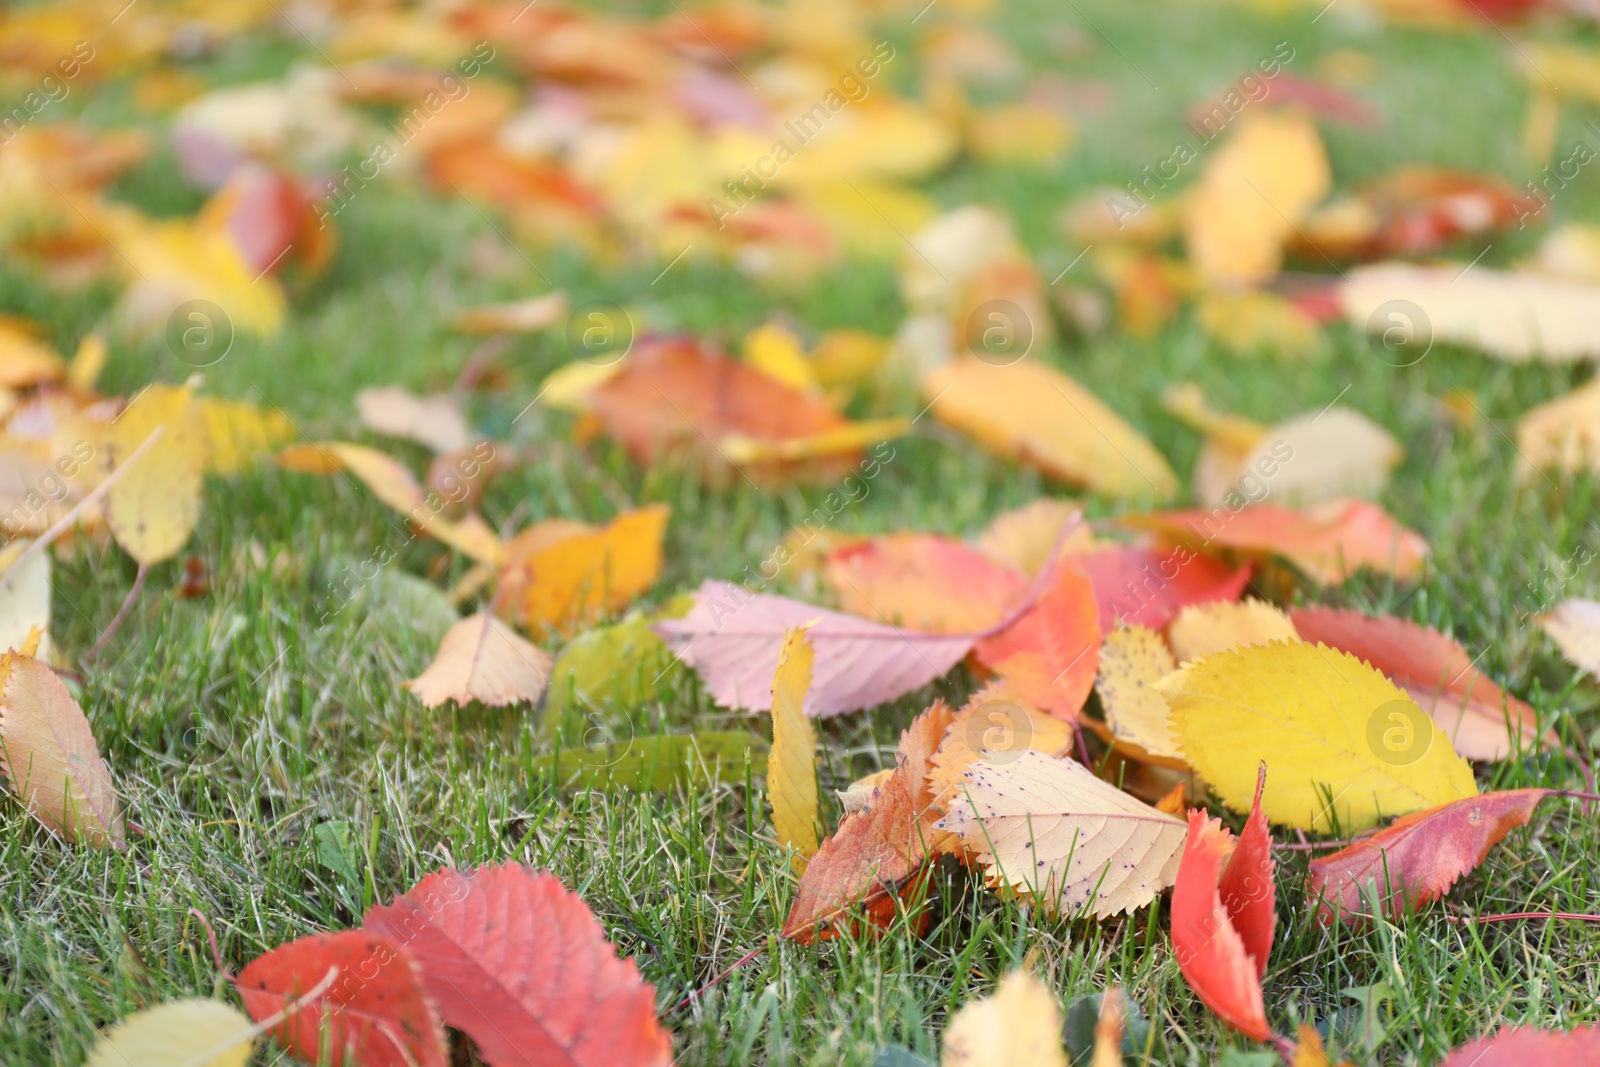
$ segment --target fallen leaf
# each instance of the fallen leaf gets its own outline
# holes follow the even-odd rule
[[[847,815],[865,809],[877,795],[881,787],[885,785],[893,775],[894,768],[890,767],[873,772],[853,782],[845,790],[838,790],[835,794],[839,800],[843,814]]]
[[[202,396],[195,399],[205,428],[205,452],[208,472],[224,475],[232,475],[252,467],[259,458],[270,453],[297,435],[287,416],[275,407],[268,410],[244,401]]]
[[[1211,292],[1203,294],[1197,307],[1197,319],[1209,336],[1235,355],[1248,356],[1262,355],[1293,360],[1305,359],[1316,354],[1322,348],[1322,338],[1316,322],[1288,300],[1271,292],[1247,290],[1242,292]]]
[[[422,674],[403,685],[418,695],[425,707],[434,708],[448,700],[462,706],[476,701],[491,707],[536,702],[543,693],[552,670],[551,655],[526,640],[486,611],[460,620],[445,635],[434,658]]]
[[[1523,221],[1524,216],[1536,208],[1537,201],[1519,194],[1509,182],[1493,177],[1429,166],[1407,165],[1360,186],[1354,196],[1337,200],[1314,212],[1301,227],[1298,244],[1314,256],[1327,257],[1327,261],[1370,260],[1388,257],[1416,258],[1436,254],[1463,236],[1485,234]]]
[[[420,980],[446,1023],[470,1036],[485,1061],[497,1067],[535,1063],[552,1067],[666,1067],[673,1059],[670,1039],[656,1020],[653,990],[630,960],[620,959],[582,898],[566,889],[554,875],[510,862],[463,871],[444,869],[430,875],[390,904],[369,910],[363,928],[404,945],[406,955],[416,963]]]
[[[606,791],[622,789],[664,791],[722,781],[742,781],[748,763],[750,775],[766,774],[769,742],[755,735],[738,731],[703,731],[691,734],[635,736],[600,746],[572,749],[533,760],[532,777],[566,788]]]
[[[508,543],[497,595],[507,612],[513,612],[536,636],[547,632],[566,633],[624,608],[657,582],[662,566],[662,544],[671,509],[665,504],[654,504],[623,512],[601,529],[573,529],[564,536],[557,530],[550,538]]]
[[[935,827],[957,835],[983,865],[989,883],[1038,900],[1048,910],[1068,914],[1081,907],[1099,919],[1143,907],[1174,881],[1185,834],[1183,821],[1153,809],[1110,785],[1076,762],[1025,750],[1006,762],[977,762],[964,773],[964,783],[950,801],[951,810]]]
[[[1061,1036],[1062,1018],[1055,996],[1040,979],[1021,969],[1005,976],[992,995],[968,1002],[951,1016],[943,1040],[941,1067],[1068,1067]]]
[[[1272,941],[1274,887],[1270,840],[1259,804],[1264,772],[1258,775],[1257,795],[1244,834],[1237,843],[1219,819],[1209,818],[1203,809],[1189,812],[1188,836],[1175,884],[1172,903],[1172,936],[1174,956],[1188,985],[1215,1014],[1253,1040],[1264,1043],[1273,1037],[1266,1020],[1261,981],[1266,969]]]
[[[991,561],[977,550],[955,539],[931,534],[891,534],[842,546],[828,553],[822,572],[842,611],[927,633],[958,634],[984,630],[1001,621],[1029,595],[1029,585],[1021,574]]]
[[[1406,581],[1418,577],[1430,550],[1425,538],[1403,526],[1378,505],[1364,501],[1330,500],[1300,511],[1269,504],[1248,504],[1235,509],[1224,504],[1212,509],[1181,510],[1125,516],[1121,521],[1130,527],[1154,531],[1181,545],[1195,550],[1215,552],[1226,550],[1284,558],[1320,584],[1339,584],[1364,566]]]
[[[1390,337],[1404,341],[1403,360],[1408,363],[1420,359],[1432,345],[1441,342],[1479,348],[1487,354],[1512,362],[1566,362],[1600,356],[1600,287],[1559,278],[1497,271],[1482,267],[1425,267],[1386,262],[1346,273],[1339,290],[1345,316],[1352,326],[1382,335],[1393,352]]]
[[[951,798],[964,787],[963,773],[979,760],[1003,762],[1028,749],[1053,757],[1065,756],[1074,742],[1074,733],[1068,723],[1035,709],[1023,700],[1005,679],[997,679],[976,693],[952,718],[950,724],[932,757],[927,779],[934,805],[941,813],[948,812]]]
[[[1517,750],[1557,744],[1553,731],[1540,738],[1537,711],[1503,690],[1474,666],[1476,661],[1457,641],[1438,631],[1394,616],[1372,617],[1356,611],[1319,608],[1299,608],[1290,615],[1302,639],[1346,651],[1382,671],[1436,721],[1457,752],[1467,759],[1486,761],[1505,759]]]
[[[1000,366],[969,354],[926,372],[920,384],[934,418],[970,436],[1002,458],[1038,468],[1049,477],[1113,497],[1164,500],[1177,493],[1177,478],[1162,455],[1110,407],[1063,373],[1035,358]]]
[[[119,545],[141,565],[151,565],[173,557],[189,539],[198,520],[207,454],[205,425],[190,388],[154,385],[134,398],[111,425],[111,462],[121,464],[159,428],[162,436],[136,461],[136,465],[110,488],[106,503],[108,524]]]
[[[1271,604],[1251,597],[1238,602],[1215,602],[1184,607],[1170,624],[1167,635],[1175,658],[1182,664],[1219,652],[1242,646],[1267,644],[1276,641],[1295,641],[1301,638],[1289,616]]]
[[[1326,832],[1336,824],[1347,830],[1365,829],[1387,815],[1401,814],[1477,794],[1472,772],[1431,718],[1381,673],[1348,653],[1309,643],[1276,642],[1265,646],[1249,646],[1209,656],[1168,677],[1156,687],[1170,702],[1172,728],[1186,759],[1233,810],[1247,810],[1251,795],[1250,766],[1270,761],[1275,788],[1262,807],[1273,822]]]
[[[1312,119],[1292,112],[1252,112],[1240,120],[1230,141],[1208,159],[1198,183],[1183,205],[1184,233],[1190,257],[1202,276],[1213,283],[1255,283],[1274,275],[1281,264],[1283,250],[1310,209],[1326,196],[1332,184],[1328,160]]]
[[[1356,410],[1334,404],[1319,411],[1302,414],[1267,429],[1260,441],[1239,460],[1238,475],[1228,488],[1245,500],[1256,500],[1268,491],[1290,507],[1302,507],[1344,497],[1377,498],[1388,485],[1391,473],[1404,456],[1402,448],[1393,436]],[[1216,503],[1227,499],[1225,495],[1209,502]]]
[[[822,844],[801,877],[781,936],[808,945],[817,937],[827,938],[851,925],[852,913],[859,911],[872,925],[885,926],[893,919],[895,901],[917,878],[930,860],[933,838],[933,796],[927,779],[931,758],[952,719],[950,709],[938,700],[914,720],[900,737],[897,767],[867,808],[844,817],[835,833]]]
[[[66,366],[56,351],[40,338],[37,327],[27,320],[8,315],[0,315],[0,388],[15,390],[60,380],[65,372]]]
[[[1576,474],[1600,470],[1600,379],[1595,379],[1569,393],[1529,410],[1519,421],[1516,428],[1517,466],[1518,478],[1525,480],[1542,470],[1560,470]]]
[[[258,957],[240,972],[236,984],[246,1010],[259,1024],[278,1015],[324,979],[330,969],[337,968],[337,976],[329,990],[265,1031],[298,1058],[319,1063],[324,1046],[330,1067],[358,1064],[362,1067],[445,1067],[449,1060],[439,1019],[424,990],[409,950],[409,938],[396,942],[368,931],[353,930],[302,937]]]
[[[1104,996],[1099,1017],[1095,1029],[1095,1040],[1092,1057],[1089,1067],[1123,1067],[1122,1047],[1125,1014],[1124,997],[1120,989],[1112,987]]]
[[[1031,578],[1039,576],[1050,565],[1053,553],[1080,552],[1092,548],[1094,537],[1088,525],[1083,523],[1081,509],[1070,501],[1048,498],[1042,498],[997,516],[975,542],[977,548],[996,561],[1011,566]],[[1062,533],[1069,530],[1065,540]]]
[[[86,1067],[244,1067],[250,1059],[257,1031],[251,1021],[234,1008],[217,1000],[194,998],[163,1003],[120,1020],[116,1025],[102,1032],[90,1054]]]
[[[1119,545],[1111,545],[1068,557],[1068,564],[1087,575],[1093,584],[1102,632],[1108,632],[1119,623],[1164,629],[1183,607],[1193,604],[1237,600],[1250,581],[1251,567],[1233,569],[1218,560],[1181,547],[1171,550]]]
[[[785,634],[794,627],[811,624],[807,632],[815,652],[814,673],[804,708],[809,716],[824,717],[875,706],[911,693],[949,672],[972,648],[977,635],[936,635],[916,633],[827,610],[787,598],[755,593],[732,583],[708,580],[698,590],[694,606],[682,619],[658,622],[653,629],[682,661],[698,670],[713,698],[722,706],[764,711],[771,706],[771,682]]]
[[[790,330],[774,322],[768,322],[748,333],[743,339],[742,348],[745,363],[794,390],[807,395],[814,395],[818,392],[819,384],[797,336]]]
[[[1540,625],[1570,663],[1592,676],[1600,678],[1600,602],[1583,598],[1568,598],[1557,604],[1553,610],[1537,618]]]
[[[772,684],[773,747],[768,763],[768,798],[772,808],[774,828],[779,845],[794,849],[802,862],[817,852],[818,803],[815,758],[815,732],[803,708],[812,673],[813,650],[803,628],[797,628],[786,634]]]
[[[89,722],[67,688],[46,665],[25,652],[12,651],[0,658],[0,768],[8,782],[8,791],[22,803],[30,815],[70,841],[100,846],[120,845],[124,838],[124,821],[110,771],[100,755]]]
[[[1526,825],[1538,803],[1550,795],[1550,790],[1534,788],[1481,794],[1408,815],[1387,827],[1335,853],[1313,859],[1310,864],[1309,891],[1319,902],[1319,920],[1328,924],[1337,918],[1349,923],[1370,918],[1370,899],[1374,895],[1382,909],[1396,920],[1447,894],[1457,881],[1482,863],[1491,849],[1515,827]]]
[[[1069,565],[1060,565],[1047,580],[1048,585],[1014,622],[975,643],[973,658],[1005,679],[1022,700],[1065,721],[1076,722],[1094,682],[1101,631],[1093,584]]]
[[[1480,1039],[1455,1050],[1439,1063],[1439,1067],[1526,1067],[1535,1063],[1540,1067],[1588,1067],[1600,1054],[1600,1026],[1586,1026],[1563,1033],[1539,1030],[1529,1027],[1503,1029],[1493,1037]]]
[[[564,291],[556,290],[539,296],[503,303],[466,308],[457,313],[454,322],[456,329],[471,333],[496,333],[501,332],[530,333],[542,331],[565,321],[568,316],[568,297]]]
[[[48,551],[35,552],[21,567],[14,566],[33,542],[26,539],[17,539],[0,551],[0,651],[20,648],[36,628],[42,635],[36,657],[42,659],[49,659],[48,629],[51,621],[51,557]]]
[[[448,395],[418,397],[405,388],[397,385],[362,389],[356,395],[356,405],[361,422],[367,428],[384,435],[415,441],[438,453],[455,452],[465,448],[471,438],[471,431],[455,399]]]
[[[1121,626],[1106,635],[1099,657],[1096,682],[1106,723],[1111,734],[1134,758],[1177,769],[1188,769],[1171,729],[1169,705],[1155,684],[1176,670],[1178,665],[1166,642],[1154,631],[1138,625]]]
[[[381,501],[404,515],[412,526],[478,562],[493,566],[500,562],[503,554],[499,539],[475,514],[459,522],[442,517],[447,501],[425,492],[408,469],[392,457],[376,449],[345,442],[329,441],[294,446],[281,451],[276,460],[281,467],[303,473],[328,475],[344,471],[355,476]]]

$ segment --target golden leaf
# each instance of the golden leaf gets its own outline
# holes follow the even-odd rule
[[[120,546],[142,565],[158,563],[175,555],[190,538],[199,517],[204,472],[208,455],[206,426],[190,388],[154,384],[134,398],[116,419],[111,428],[111,450],[113,461],[120,464],[160,427],[161,436],[128,473],[113,484],[107,497],[107,516],[111,531]]]
[[[1273,605],[1253,598],[1236,602],[1217,601],[1187,606],[1170,622],[1167,635],[1175,658],[1183,664],[1211,654],[1246,645],[1262,645],[1277,641],[1298,641],[1299,636],[1289,617]]]
[[[778,844],[796,850],[800,869],[817,850],[818,799],[815,763],[815,733],[809,718],[804,712],[805,697],[811,681],[813,650],[803,628],[790,629],[785,638],[774,677],[772,705],[773,746],[768,759],[768,792]]]
[[[941,1067],[1068,1067],[1062,1040],[1062,1016],[1054,994],[1036,977],[1020,969],[1004,977],[993,995],[969,1002],[951,1016],[943,1041]]]

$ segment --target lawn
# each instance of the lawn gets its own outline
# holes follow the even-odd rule
[[[1106,923],[1056,917],[985,892],[956,866],[938,868],[929,927],[799,946],[778,939],[796,881],[772,833],[760,775],[664,793],[552,791],[534,765],[550,748],[533,709],[427,711],[399,685],[425,667],[451,614],[436,592],[465,570],[350,480],[312,478],[266,466],[209,484],[192,552],[211,572],[209,593],[181,599],[182,563],[159,565],[114,641],[72,679],[140,835],[126,851],[70,847],[10,803],[0,806],[0,1063],[77,1065],[108,1022],[174,996],[229,996],[192,908],[207,916],[233,969],[275,945],[314,931],[345,928],[437,867],[513,859],[553,871],[590,904],[622,954],[638,961],[683,1064],[866,1065],[894,1045],[936,1062],[947,1016],[1027,959],[1066,1002],[1120,984],[1152,1022],[1149,1064],[1212,1064],[1226,1048],[1261,1052],[1212,1017],[1181,979],[1161,903]],[[1186,313],[1147,341],[1114,330],[1034,354],[1066,370],[1147,434],[1181,474],[1191,470],[1201,441],[1162,409],[1164,388],[1195,380],[1217,406],[1268,422],[1338,401],[1362,411],[1401,440],[1406,454],[1382,503],[1434,546],[1425,580],[1408,586],[1368,574],[1323,594],[1323,600],[1412,618],[1455,634],[1486,670],[1583,751],[1600,725],[1600,699],[1530,621],[1552,597],[1552,571],[1596,548],[1596,482],[1560,474],[1517,481],[1510,426],[1527,408],[1568,391],[1587,374],[1570,366],[1513,366],[1443,343],[1409,368],[1384,363],[1358,332],[1334,325],[1311,360],[1247,359],[1223,351]],[[1169,154],[1189,108],[1289,42],[1300,75],[1342,49],[1370,55],[1377,129],[1323,126],[1337,188],[1418,161],[1533,179],[1519,146],[1527,95],[1509,40],[1490,30],[1458,35],[1391,29],[1298,5],[1275,15],[1244,4],[1015,0],[987,16],[1034,68],[1106,85],[1106,107],[1080,122],[1074,149],[1046,169],[956,164],[927,186],[943,208],[978,201],[1006,211],[1047,279],[1080,252],[1056,223],[1062,208],[1093,185],[1121,185]],[[370,384],[447,390],[479,342],[450,329],[453,309],[550,290],[647,306],[660,323],[731,342],[779,311],[812,329],[851,326],[891,335],[904,314],[892,262],[854,262],[797,291],[768,287],[706,260],[598,264],[574,252],[511,246],[489,217],[461,201],[382,181],[362,190],[339,215],[340,249],[328,275],[295,294],[287,328],[266,342],[242,335],[225,359],[204,371],[207,391],[281,408],[304,440],[361,439],[352,396]],[[1580,923],[1461,924],[1456,916],[1521,911],[1591,912],[1600,896],[1600,821],[1577,805],[1550,803],[1439,904],[1410,919],[1360,930],[1316,925],[1304,895],[1305,852],[1279,853],[1279,937],[1265,982],[1268,1016],[1281,1031],[1302,1020],[1332,1025],[1332,1050],[1359,1063],[1432,1063],[1454,1046],[1508,1024],[1559,1028],[1600,1020],[1600,928]],[[760,491],[740,482],[715,490],[672,471],[641,469],[611,443],[573,444],[571,416],[529,401],[568,353],[559,333],[516,339],[505,386],[473,400],[476,426],[526,457],[496,482],[481,507],[493,527],[561,516],[601,523],[631,504],[670,504],[664,573],[648,605],[764,560],[829,487]],[[842,532],[929,530],[971,537],[999,512],[1060,489],[923,419],[835,526]],[[56,562],[52,638],[67,663],[91,647],[130,589],[136,567],[115,547],[89,547]],[[964,669],[897,704],[822,722],[824,794],[892,761],[898,732],[935,696],[959,706],[976,686]],[[647,705],[595,717],[589,739],[690,729],[770,729],[764,716],[717,708],[691,672],[679,670]],[[62,295],[21,263],[0,262],[0,310],[40,320],[64,352],[103,321],[116,293],[101,286]],[[209,85],[278,76],[306,52],[290,34],[238,39],[193,68]],[[155,214],[191,214],[199,205],[164,147],[121,182],[114,195]],[[102,390],[122,393],[192,373],[157,340],[114,344]],[[1478,768],[1483,789],[1566,784],[1564,766],[1536,757]],[[348,607],[328,612],[335,574],[386,545],[395,559]],[[112,126],[139,121],[117,84],[71,100],[86,121]],[[1600,221],[1600,184],[1585,172],[1552,205],[1560,220]],[[1533,248],[1536,233],[1512,231],[1485,252],[1483,266],[1507,265]],[[1467,390],[1484,416],[1466,427],[1444,416],[1437,398]],[[1593,566],[1556,581],[1555,598],[1600,592]],[[1596,136],[1570,108],[1558,144]],[[917,28],[890,22],[884,32],[909,47]],[[1126,509],[1086,495],[1091,519]],[[910,393],[890,405],[909,416],[922,406]],[[754,949],[756,955],[706,992],[710,981]],[[1082,40],[1064,59],[1057,42],[1069,30]],[[421,448],[398,452],[419,469]]]

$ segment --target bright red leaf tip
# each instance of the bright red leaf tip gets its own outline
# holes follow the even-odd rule
[[[1390,915],[1396,918],[1446,894],[1458,879],[1482,863],[1490,849],[1515,827],[1527,824],[1536,805],[1551,793],[1543,788],[1481,794],[1405,816],[1386,828],[1335,853],[1310,862],[1310,892],[1321,899],[1319,919],[1330,924],[1337,913],[1346,921],[1366,919],[1369,903],[1364,895],[1375,891]]]
[[[259,1023],[282,1012],[289,1004],[322,982],[332,967],[339,970],[329,990],[266,1031],[294,1055],[309,1062],[366,1067],[446,1067],[448,1057],[438,1017],[425,995],[412,964],[389,938],[364,931],[345,931],[299,938],[256,959],[241,972],[235,984],[251,1017]],[[319,1059],[326,1027],[328,1060]]]
[[[370,910],[364,927],[400,941],[417,964],[424,985],[448,1024],[471,1036],[484,1060],[495,1067],[664,1067],[672,1061],[671,1043],[656,1020],[653,988],[643,981],[632,961],[620,959],[582,898],[566,890],[555,876],[513,863],[464,871],[444,869],[429,876],[391,904]]]
[[[1493,1037],[1472,1042],[1454,1051],[1438,1067],[1591,1067],[1600,1062],[1600,1027],[1589,1026],[1562,1033],[1523,1028],[1505,1030]]]
[[[1015,622],[994,635],[980,639],[973,650],[977,661],[1002,676],[1025,702],[1064,721],[1075,722],[1094,685],[1103,635],[1091,580],[1067,564],[1058,565],[1049,585]]]
[[[1263,767],[1250,817],[1236,848],[1232,833],[1200,809],[1190,810],[1189,835],[1176,880],[1172,903],[1172,940],[1181,973],[1200,999],[1218,1016],[1253,1040],[1264,1042],[1274,1039],[1266,1020],[1261,981],[1270,952],[1273,930],[1274,870],[1265,818],[1259,806],[1266,773]]]

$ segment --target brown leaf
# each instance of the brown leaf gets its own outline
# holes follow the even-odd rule
[[[526,640],[487,611],[461,620],[446,633],[433,660],[420,676],[403,684],[418,695],[426,707],[437,707],[448,699],[462,705],[477,701],[489,706],[536,702],[547,686],[552,664],[551,655]]]

